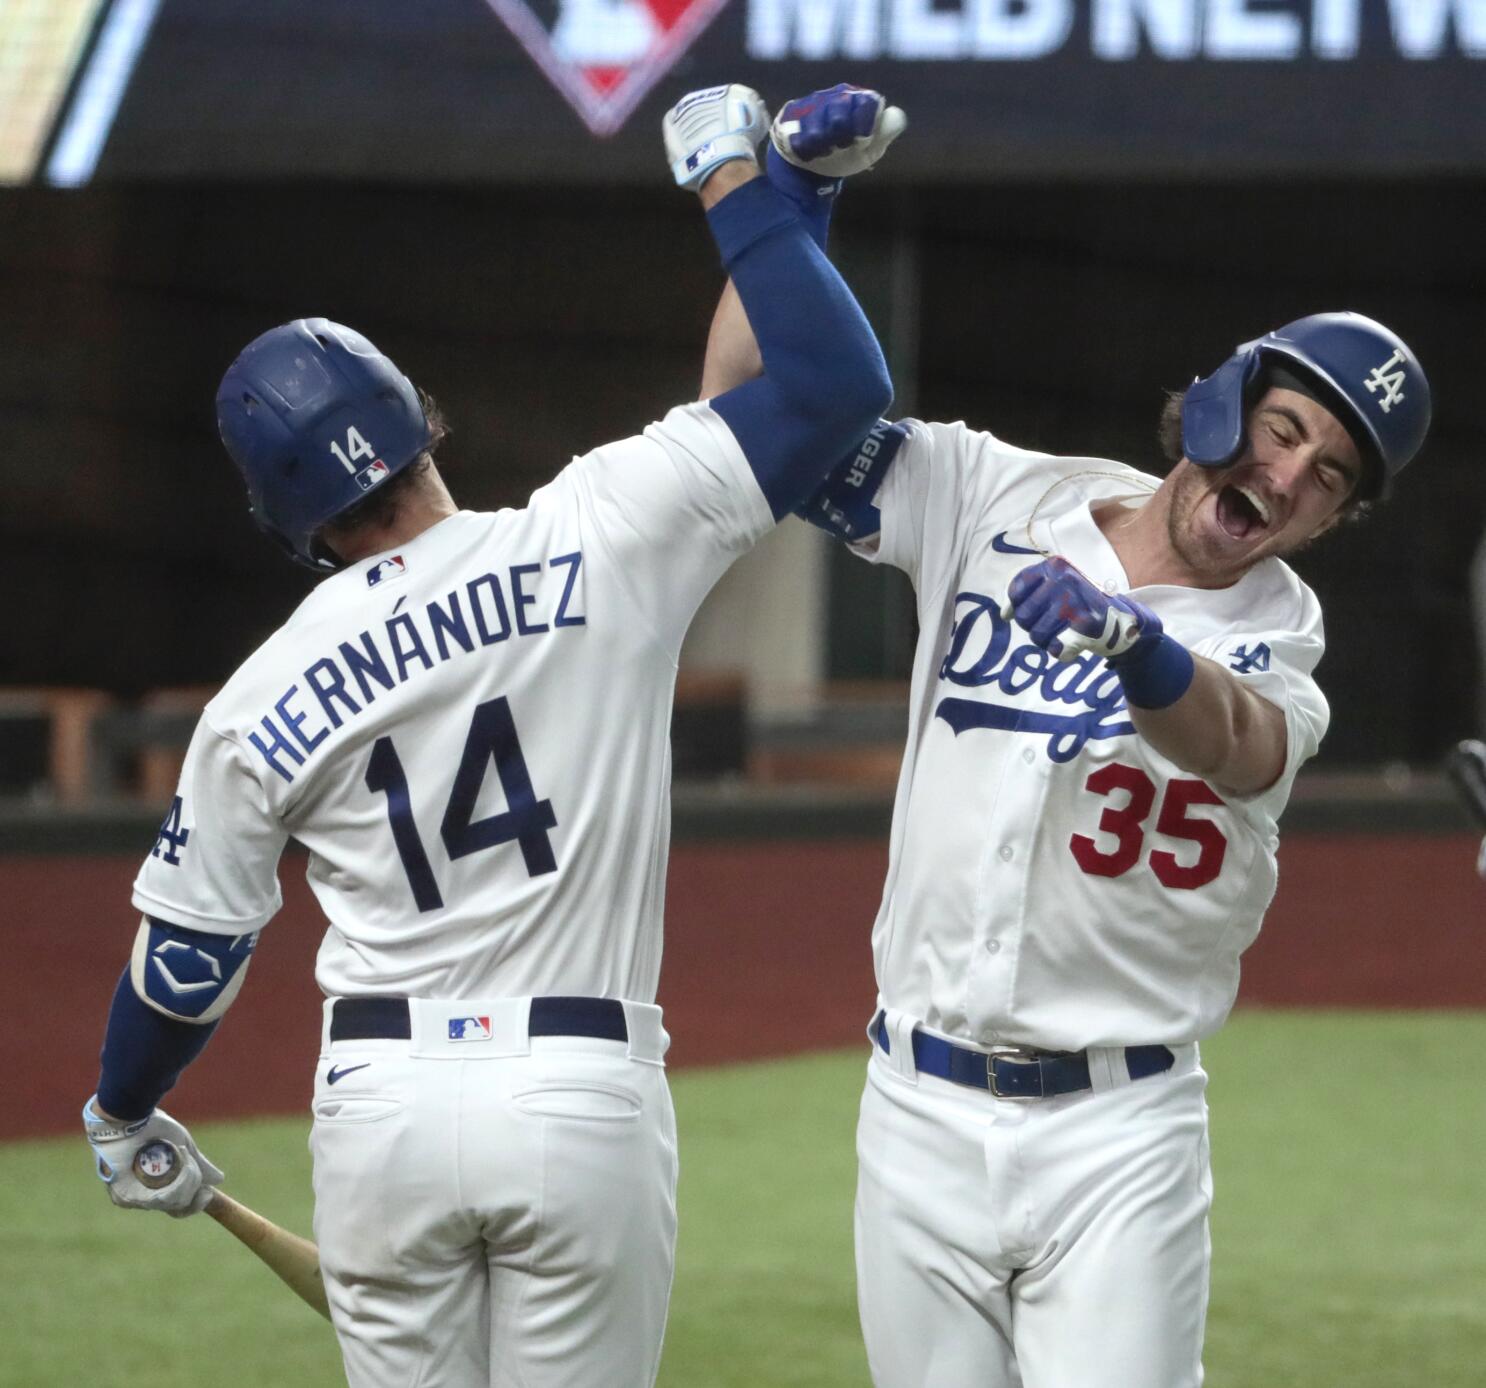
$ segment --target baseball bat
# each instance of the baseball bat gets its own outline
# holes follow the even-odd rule
[[[1446,757],[1446,771],[1473,821],[1479,829],[1486,830],[1486,745],[1477,740],[1460,741]]]
[[[277,1225],[219,1189],[214,1189],[204,1211],[244,1245],[299,1297],[328,1321],[330,1315],[327,1297],[320,1271],[317,1245]],[[147,1144],[134,1156],[134,1173],[147,1188],[158,1189],[170,1184],[180,1172],[180,1155],[174,1144],[162,1140]]]

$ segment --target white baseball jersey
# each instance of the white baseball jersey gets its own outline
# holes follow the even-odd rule
[[[1229,588],[1130,587],[1120,562],[1091,516],[1090,503],[1120,497],[1139,505],[1158,481],[1116,462],[1030,453],[964,427],[907,421],[909,433],[877,494],[882,530],[857,548],[907,572],[915,584],[921,632],[913,671],[909,732],[894,813],[889,872],[873,939],[881,1002],[952,1038],[1062,1050],[1197,1041],[1220,1026],[1236,997],[1240,954],[1254,940],[1276,884],[1276,824],[1299,766],[1316,751],[1330,714],[1312,673],[1324,650],[1320,610],[1314,595],[1281,560],[1265,559]],[[1061,665],[998,613],[1011,578],[1043,553],[1063,555],[1108,592],[1127,592],[1154,610],[1174,639],[1231,671],[1284,711],[1289,742],[1284,773],[1267,791],[1246,798],[1220,792],[1164,758],[1134,733],[1117,676],[1094,654]]]
[[[320,584],[207,706],[186,758],[177,799],[135,884],[134,903],[143,913],[194,929],[238,935],[259,930],[281,906],[276,863],[290,835],[309,848],[308,878],[330,925],[317,962],[317,982],[328,995],[391,994],[436,998],[579,994],[653,1002],[658,977],[669,830],[669,725],[678,650],[696,607],[727,566],[775,522],[742,452],[724,422],[703,402],[675,409],[643,434],[577,458],[520,510],[456,514],[397,549],[354,564]]]

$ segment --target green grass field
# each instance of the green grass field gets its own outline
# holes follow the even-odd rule
[[[1486,1014],[1330,1014],[1246,1012],[1206,1047],[1216,1188],[1213,1291],[1208,1340],[1208,1383],[1216,1388],[1475,1388],[1486,1380],[1486,1231]],[[674,1076],[682,1145],[681,1233],[676,1284],[661,1380],[663,1388],[857,1388],[868,1383],[855,1320],[851,1246],[854,1118],[864,1056],[851,1052]],[[333,1385],[342,1382],[332,1332],[208,1219],[179,1222],[114,1211],[94,1182],[80,1138],[0,1146],[0,1385],[35,1388],[86,1383],[104,1388],[202,1388],[203,1384]],[[198,1134],[241,1198],[300,1233],[311,1225],[306,1119],[201,1125]]]

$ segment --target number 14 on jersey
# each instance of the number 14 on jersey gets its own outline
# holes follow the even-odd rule
[[[533,877],[557,871],[549,833],[558,824],[550,801],[537,799],[506,698],[500,696],[476,707],[439,831],[451,861],[512,841],[519,845],[527,871]],[[375,742],[365,777],[367,788],[387,796],[387,811],[393,838],[420,913],[441,909],[445,904],[414,818],[408,781],[391,736],[383,736]],[[490,761],[494,761],[507,803],[507,810],[475,821],[474,812]]]

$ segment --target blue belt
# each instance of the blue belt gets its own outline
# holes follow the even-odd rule
[[[618,999],[602,998],[553,996],[531,998],[528,1028],[529,1037],[565,1035],[624,1041],[628,1039],[626,1020],[622,1003]],[[411,1039],[411,1023],[408,999],[400,997],[338,998],[332,1007],[330,1041],[372,1039]]]
[[[1046,1098],[1093,1088],[1086,1052],[1039,1052],[1017,1048],[989,1054],[958,1045],[915,1029],[911,1039],[916,1070],[959,1084],[985,1090],[1000,1098],[1025,1099]],[[1144,1045],[1125,1048],[1123,1053],[1130,1080],[1137,1080],[1171,1069],[1175,1056],[1165,1045]],[[892,1053],[883,1012],[879,1012],[872,1026],[873,1035],[884,1053]]]

